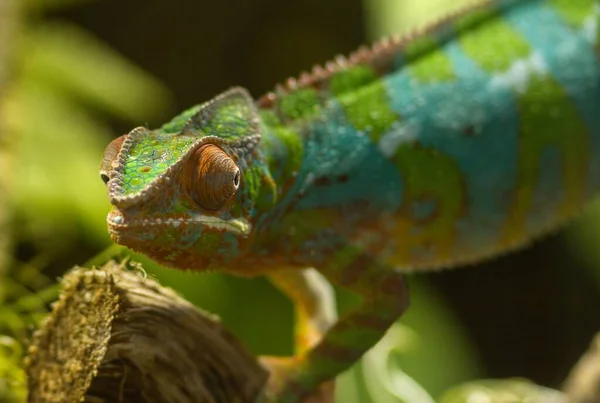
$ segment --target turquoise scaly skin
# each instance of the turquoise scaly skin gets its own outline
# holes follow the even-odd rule
[[[150,256],[166,266],[199,271],[216,270],[242,275],[267,274],[297,305],[296,356],[288,359],[264,359],[272,371],[265,402],[297,403],[359,359],[404,312],[409,302],[402,272],[455,267],[489,258],[526,244],[575,215],[600,188],[600,5],[594,0],[486,1],[469,7],[409,37],[388,39],[293,79],[255,102],[243,88],[234,88],[201,105],[192,108],[157,130],[139,128],[113,141],[105,150],[101,174],[114,207],[107,218],[113,240]],[[363,305],[338,321],[334,316],[331,290],[326,280],[345,286],[364,297]]]

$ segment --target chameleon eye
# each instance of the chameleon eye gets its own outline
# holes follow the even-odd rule
[[[231,197],[239,187],[241,180],[241,174],[239,169],[233,160],[222,150],[217,146],[213,144],[208,144],[198,148],[193,154],[188,165],[186,172],[188,191],[191,197],[203,208],[209,210],[217,210],[223,206]]]

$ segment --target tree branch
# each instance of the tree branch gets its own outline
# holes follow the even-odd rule
[[[243,403],[256,401],[266,381],[268,374],[231,334],[223,327],[215,316],[202,312],[174,292],[143,276],[141,268],[137,273],[114,262],[109,262],[98,270],[75,268],[63,278],[63,290],[51,313],[34,335],[26,362],[30,402],[172,402]],[[565,384],[564,390],[570,403],[591,403],[600,401],[600,332],[589,349],[572,371]],[[317,395],[308,398],[305,402],[320,403],[330,401],[330,392],[325,397]]]
[[[75,268],[64,277],[61,297],[33,338],[26,364],[29,383],[29,402],[73,402],[83,400],[91,402],[255,402],[267,378],[267,373],[231,334],[225,330],[216,317],[202,312],[171,290],[161,286],[155,281],[128,270],[113,261],[97,270]]]

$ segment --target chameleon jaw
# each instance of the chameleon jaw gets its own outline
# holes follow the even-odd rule
[[[113,209],[107,216],[108,231],[112,240],[116,243],[146,255],[166,267],[199,271],[209,270],[216,265],[222,267],[228,265],[236,253],[224,255],[218,252],[224,248],[230,249],[234,252],[239,252],[239,247],[246,244],[250,237],[251,224],[245,219],[237,218],[226,220],[216,217],[203,215],[195,213],[184,218],[164,215],[160,217],[143,219],[138,215],[125,214],[117,209]]]
[[[177,217],[161,218],[126,219],[120,210],[114,209],[107,215],[107,222],[110,233],[115,234],[126,232],[128,228],[151,227],[161,226],[162,227],[177,228],[183,225],[200,225],[211,229],[232,232],[241,235],[248,235],[251,230],[251,225],[245,218],[234,218],[229,220],[225,220],[218,217],[199,214],[196,214],[186,218]]]

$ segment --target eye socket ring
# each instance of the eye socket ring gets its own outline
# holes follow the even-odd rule
[[[204,209],[209,210],[218,210],[223,207],[228,200],[232,197],[241,184],[241,174],[240,170],[231,157],[220,148],[213,144],[205,144],[194,151],[187,165],[185,174],[188,193],[197,204]]]

